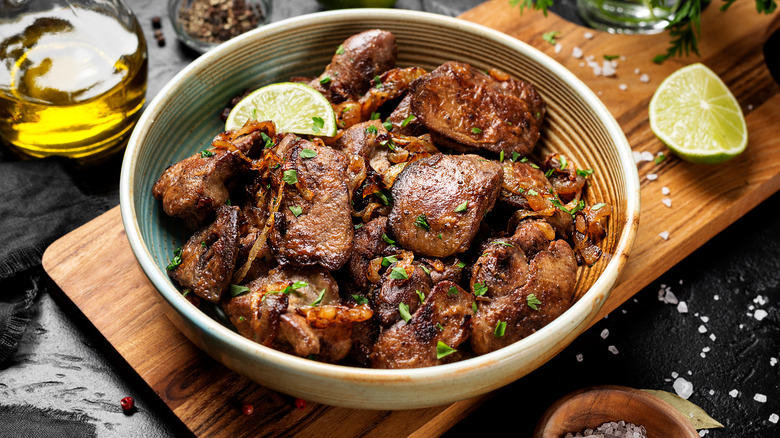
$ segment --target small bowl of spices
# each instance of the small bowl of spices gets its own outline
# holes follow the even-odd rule
[[[534,433],[533,438],[574,438],[579,437],[660,438],[670,437],[683,438],[698,438],[699,434],[689,420],[671,405],[650,393],[636,389],[620,386],[607,385],[586,388],[569,393],[550,406],[539,421]]]
[[[266,0],[170,0],[168,9],[171,22],[181,41],[187,46],[199,52],[204,53],[214,47],[228,40],[269,22],[271,11],[271,3]]]

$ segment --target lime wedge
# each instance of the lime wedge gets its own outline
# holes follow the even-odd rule
[[[677,155],[687,161],[698,163],[719,163],[735,157],[745,150],[747,143],[747,127],[739,104],[728,88],[718,76],[703,64],[697,63],[682,68],[673,73],[663,81],[656,91],[649,105],[649,118],[652,131],[661,140]]]
[[[319,92],[310,86],[299,83],[285,82],[265,86],[254,91],[239,102],[231,111],[226,121],[225,130],[235,130],[241,128],[247,120],[252,119],[262,121],[270,120],[276,124],[277,132],[284,133],[307,134],[330,137],[335,135],[337,130],[335,114],[328,100]]]

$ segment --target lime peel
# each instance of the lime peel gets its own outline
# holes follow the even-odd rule
[[[664,80],[654,94],[649,106],[649,116],[651,131],[677,155],[686,161],[711,164],[723,162],[736,156],[743,152],[747,145],[747,127],[739,103],[723,81],[711,70],[701,63],[696,63],[677,70]]]
[[[337,127],[335,114],[330,103],[320,92],[305,84],[289,82],[283,82],[264,86],[254,91],[241,100],[231,111],[226,121],[225,130],[235,130],[241,128],[248,119],[255,119],[261,121],[271,120],[275,123],[277,132],[330,137],[336,135]]]

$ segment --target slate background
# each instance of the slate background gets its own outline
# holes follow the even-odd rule
[[[589,385],[608,384],[672,391],[674,371],[693,384],[694,392],[690,399],[727,427],[710,431],[708,437],[779,437],[778,426],[767,421],[772,413],[780,415],[780,364],[772,365],[772,358],[780,358],[780,228],[777,216],[780,194],[775,194],[597,324],[550,362],[519,381],[497,392],[492,399],[445,434],[451,437],[510,430],[514,436],[530,436],[536,421],[552,402],[569,392]],[[12,361],[0,369],[0,405],[28,405],[72,414],[98,436],[138,436],[153,437],[186,436],[190,433],[70,302],[44,274],[34,316]],[[149,45],[149,86],[146,100],[151,100],[172,76],[198,55],[177,42],[162,0],[126,0],[139,18]],[[100,199],[108,206],[118,204],[118,179],[121,160],[121,155],[100,167],[86,172],[63,165],[64,173],[86,194]],[[399,0],[396,6],[454,16],[480,3],[476,0]],[[293,1],[275,0],[271,21],[321,10],[315,0]],[[679,300],[687,302],[688,313],[679,313],[676,306],[658,301],[658,291],[666,284]],[[150,19],[157,14],[162,17],[166,46],[156,46]],[[128,394],[134,396],[139,409],[131,416],[124,415],[117,401]],[[555,12],[577,22],[572,0],[556,2]],[[766,58],[780,63],[779,37]],[[6,150],[0,148],[0,164],[17,160]],[[761,322],[750,315],[756,307],[769,312]],[[768,396],[765,404],[753,400],[756,392]],[[617,348],[618,355],[607,350],[610,344]],[[728,395],[734,388],[740,392],[736,398]],[[600,336],[605,328],[610,332],[605,340]],[[711,350],[701,357],[705,346]],[[708,332],[698,332],[703,324]]]

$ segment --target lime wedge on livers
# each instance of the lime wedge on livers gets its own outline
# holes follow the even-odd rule
[[[240,101],[231,111],[226,121],[225,130],[235,130],[241,128],[247,120],[252,119],[263,121],[271,120],[275,123],[277,132],[282,133],[308,134],[329,137],[335,135],[337,129],[335,115],[330,103],[320,92],[309,86],[301,83],[284,82],[265,86],[254,91]]]
[[[745,150],[748,136],[745,120],[738,102],[728,88],[718,76],[703,64],[697,63],[682,68],[673,73],[663,81],[654,94],[649,107],[649,118],[652,131],[676,154],[685,160],[697,163],[720,163],[736,156]]]

